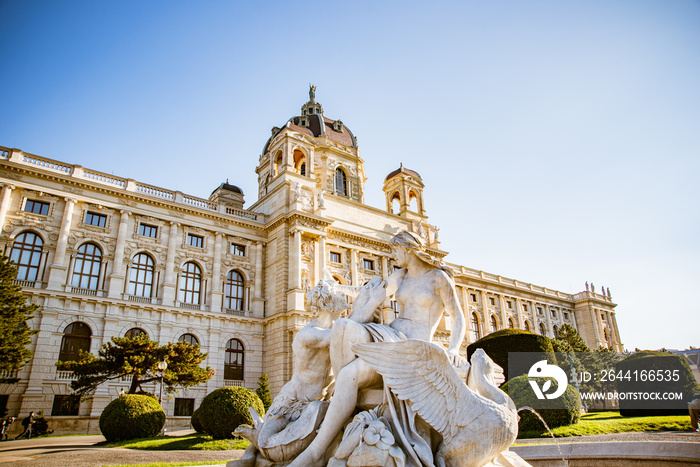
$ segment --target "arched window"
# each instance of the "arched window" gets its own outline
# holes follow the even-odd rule
[[[547,335],[546,331],[546,327],[545,327],[544,323],[540,323],[539,326],[540,331],[540,335],[545,336]]]
[[[530,326],[529,321],[526,320],[524,323],[524,328],[526,331],[530,331],[531,330]]]
[[[274,176],[278,175],[281,171],[283,163],[283,156],[281,151],[278,151],[275,158],[274,167]]]
[[[202,277],[201,269],[195,262],[187,262],[184,267],[180,278],[179,301],[183,303],[194,304],[200,304],[201,277]]]
[[[244,280],[242,275],[236,270],[232,270],[228,273],[225,285],[224,308],[232,310],[244,310]]]
[[[301,151],[297,149],[298,150],[294,150],[293,154],[295,171],[302,176],[306,176],[306,158],[305,154]]]
[[[491,315],[490,320],[490,332],[494,332],[498,330],[498,325],[496,317],[493,315]]]
[[[74,264],[71,287],[94,290],[98,290],[98,283],[102,258],[102,251],[95,243],[85,243],[78,248]]]
[[[341,168],[337,168],[335,176],[335,191],[336,195],[347,196],[348,191],[347,188],[347,177],[345,172]]]
[[[478,317],[476,313],[472,313],[471,320],[471,332],[472,342],[474,342],[480,339],[481,335],[479,325],[479,321]]]
[[[13,244],[10,256],[10,259],[14,262],[18,269],[16,280],[32,281],[36,281],[38,276],[40,261],[42,252],[43,242],[40,236],[32,232],[24,232],[17,236]]]
[[[188,333],[181,335],[177,342],[184,342],[188,344],[193,346],[195,345],[199,345],[199,341],[198,341],[197,337],[192,334]]]
[[[91,330],[85,323],[79,322],[70,323],[65,329],[61,342],[59,357],[59,361],[65,362],[78,360],[80,351],[89,352],[91,343]]]
[[[148,254],[140,253],[134,257],[130,273],[130,279],[128,293],[133,296],[144,297],[151,297],[154,273],[154,261]]]
[[[147,332],[140,328],[135,327],[130,329],[125,333],[125,337],[130,338],[136,338],[140,336],[143,336],[147,338],[148,336]]]
[[[243,344],[237,339],[230,339],[227,344],[225,356],[224,373],[224,380],[244,380],[244,359],[245,353]]]
[[[558,326],[556,325],[554,325],[553,328],[554,337],[556,338],[558,334]]]
[[[604,328],[604,339],[606,343],[609,343],[609,335],[607,329]]]
[[[400,212],[401,208],[400,201],[400,194],[397,192],[395,192],[392,197],[391,203],[392,213],[396,214]]]
[[[515,327],[514,322],[512,318],[509,318],[508,321],[508,326],[510,329],[514,329]]]
[[[412,191],[410,191],[409,196],[409,210],[413,212],[417,213],[419,212],[418,201],[417,195]]]

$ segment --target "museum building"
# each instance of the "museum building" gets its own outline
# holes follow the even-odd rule
[[[20,378],[19,384],[0,384],[0,403],[14,416],[42,410],[57,432],[97,432],[96,420],[104,407],[130,385],[128,380],[103,383],[91,400],[77,401],[69,386],[73,374],[56,370],[55,362],[75,359],[81,349],[95,353],[113,337],[143,334],[161,343],[184,341],[197,345],[208,354],[205,364],[217,370],[213,380],[178,392],[163,400],[169,427],[188,426],[189,416],[206,394],[222,386],[243,386],[255,390],[260,375],[267,372],[274,396],[293,372],[291,345],[294,335],[312,316],[305,308],[305,294],[327,271],[342,284],[359,286],[376,276],[386,279],[394,269],[389,240],[403,228],[421,236],[430,254],[445,259],[436,227],[429,224],[420,174],[402,166],[387,175],[383,185],[387,204],[381,208],[365,205],[364,167],[355,136],[343,122],[326,117],[312,90],[300,113],[272,131],[257,164],[258,187],[257,200],[244,209],[244,192],[234,185],[223,183],[206,199],[0,146],[0,247],[18,266],[17,280],[30,301],[40,306],[29,325],[39,330],[32,342],[33,359],[17,374],[0,375]],[[573,295],[447,262],[454,269],[457,292],[468,323],[465,345],[501,328],[519,328],[550,336],[565,323],[574,326],[591,349],[603,345],[622,350],[610,291],[589,289]],[[435,339],[447,344],[451,327],[450,317],[444,316]],[[382,310],[385,322],[393,320],[398,307],[390,296]],[[145,388],[156,393],[159,384],[153,381]]]

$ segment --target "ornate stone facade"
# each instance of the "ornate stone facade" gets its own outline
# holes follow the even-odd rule
[[[113,336],[121,336],[136,327],[160,342],[174,341],[187,334],[195,337],[217,374],[207,384],[185,390],[165,402],[166,415],[185,424],[189,403],[197,407],[204,395],[218,387],[235,384],[254,389],[261,373],[268,373],[274,395],[292,375],[292,338],[309,320],[304,294],[328,271],[343,285],[362,285],[376,276],[386,279],[394,267],[388,240],[403,228],[421,236],[434,256],[444,258],[436,227],[429,224],[419,173],[400,167],[385,180],[386,209],[364,205],[364,167],[354,135],[341,121],[324,118],[322,107],[313,98],[301,108],[303,114],[274,129],[258,162],[258,200],[243,210],[243,192],[225,182],[207,200],[7,148],[0,148],[0,248],[17,258],[32,238],[35,255],[18,279],[30,301],[41,307],[30,325],[40,330],[33,342],[34,359],[19,373],[20,384],[0,386],[0,394],[5,394],[10,415],[25,414],[31,410],[58,413],[55,396],[69,396],[70,375],[56,372],[55,366],[71,323],[84,323],[90,329],[89,348],[94,353]],[[467,322],[466,344],[497,329],[514,327],[552,335],[556,326],[567,323],[577,328],[589,346],[607,345],[622,350],[615,318],[615,306],[608,292],[597,293],[593,287],[573,295],[453,264],[457,289]],[[85,430],[95,430],[94,418],[129,382],[113,381],[100,389],[93,400],[80,403],[77,415],[54,415],[53,420],[82,419]],[[243,370],[229,350],[233,338],[244,350]],[[448,342],[451,323],[446,316],[438,329],[438,338]],[[393,319],[392,299],[386,299],[385,320]]]

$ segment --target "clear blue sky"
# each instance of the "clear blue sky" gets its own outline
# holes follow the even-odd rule
[[[441,228],[441,241],[452,262],[567,292],[582,291],[586,280],[611,289],[623,342],[628,349],[700,346],[698,335],[700,264],[700,1],[495,1],[423,2],[397,1],[311,2],[0,0],[0,145],[207,198],[226,177],[245,191],[247,206],[256,199],[255,165],[272,126],[282,126],[308,98],[308,83],[315,83],[327,117],[342,119],[358,137],[367,173],[367,204],[383,207],[382,179],[401,163],[423,175],[429,221]]]

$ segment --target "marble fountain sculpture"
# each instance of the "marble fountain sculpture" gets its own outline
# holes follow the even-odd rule
[[[263,418],[250,408],[256,426],[240,426],[235,433],[250,440],[251,444],[241,459],[229,462],[228,467],[318,467],[432,467],[529,466],[526,462],[507,449],[517,437],[518,417],[513,401],[497,387],[503,380],[503,371],[481,349],[474,353],[470,365],[459,353],[466,326],[451,273],[441,262],[426,253],[422,240],[410,232],[402,231],[391,240],[398,269],[385,282],[377,277],[361,288],[340,287],[334,280],[323,280],[307,294],[307,303],[316,318],[298,332],[293,342],[295,370],[291,380],[284,386]],[[449,314],[454,324],[448,349],[432,340],[443,314]],[[381,322],[381,306],[390,294],[399,302],[399,316],[388,325]],[[340,318],[341,313],[348,308],[352,310],[347,318]],[[346,296],[355,296],[349,305]]]

